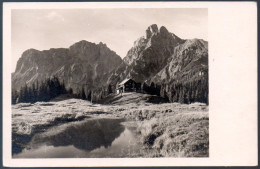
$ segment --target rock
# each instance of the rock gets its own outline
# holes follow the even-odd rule
[[[36,82],[36,81],[40,82],[44,80],[49,77],[56,76],[60,79],[61,83],[63,80],[67,88],[71,87],[74,92],[81,89],[83,85],[87,93],[94,88],[101,85],[105,83],[103,80],[107,79],[108,74],[122,63],[122,59],[115,52],[111,50],[104,44],[102,42],[98,44],[92,43],[84,40],[74,44],[68,48],[51,49],[42,51],[37,50],[33,49],[26,50],[22,55],[22,57],[18,60],[15,72],[12,75],[12,88],[17,90],[21,87],[26,84],[29,86]]]
[[[153,24],[147,28],[146,33],[146,38],[141,37],[136,41],[134,42],[134,46],[129,50],[127,54],[123,60],[124,60],[125,65],[114,71],[110,78],[110,83],[115,84],[119,81],[121,81],[127,77],[131,77],[138,82],[143,82],[151,78],[162,70],[167,64],[169,58],[173,55],[175,47],[185,42],[186,41],[181,39],[173,34],[168,32],[166,28],[162,26],[159,32],[157,25]]]
[[[127,55],[123,58],[124,63],[119,66],[111,75],[109,78],[108,83],[115,85],[117,84],[126,78],[131,78],[137,82],[141,83],[145,83],[149,86],[153,83],[161,86],[160,94],[162,97],[171,96],[171,92],[172,82],[180,82],[182,83],[195,81],[202,78],[207,78],[208,74],[208,42],[200,39],[183,40],[174,34],[168,31],[163,25],[158,32],[158,26],[154,24],[148,27],[146,31],[146,34],[135,41],[133,47],[128,51]]]
[[[146,39],[147,39],[151,38],[151,36],[158,33],[158,28],[156,24],[152,24],[154,25],[149,26],[147,30],[146,31]]]
[[[207,42],[202,40],[194,39],[192,40],[186,40],[185,43],[179,45],[173,50],[175,50],[173,55],[169,58],[168,62],[163,69],[159,72],[153,77],[148,81],[153,82],[154,82],[158,84],[163,83],[168,83],[174,79],[179,80],[187,80],[200,77],[203,73],[200,72],[207,72],[208,68],[208,49]],[[185,76],[180,77],[177,76],[180,74],[185,74]],[[206,73],[202,76],[207,75]]]
[[[161,36],[165,37],[170,36],[168,30],[163,26],[162,26],[159,31],[161,35]]]
[[[127,53],[123,60],[113,51],[108,48],[107,45],[101,42],[97,44],[83,40],[74,44],[68,48],[63,48],[40,51],[33,49],[26,50],[18,61],[16,69],[12,76],[12,88],[18,89],[25,84],[31,85],[37,81],[42,81],[48,77],[57,76],[61,81],[65,83],[65,87],[73,89],[74,93],[80,91],[83,87],[87,96],[91,90],[93,100],[98,100],[107,96],[106,91],[109,84],[114,90],[116,85],[125,79],[130,78],[139,83],[145,83],[148,85],[154,84],[161,85],[160,96],[171,96],[172,89],[170,84],[174,81],[185,82],[197,80],[208,76],[208,42],[200,39],[185,40],[168,31],[165,26],[161,26],[159,30],[155,23],[146,29],[143,36],[139,38],[134,42],[133,46]]]

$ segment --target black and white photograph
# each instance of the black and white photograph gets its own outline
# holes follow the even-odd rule
[[[8,79],[4,85],[4,94],[10,97],[4,101],[4,113],[4,145],[5,159],[11,159],[7,166],[47,166],[53,162],[53,166],[105,166],[111,161],[112,166],[188,165],[237,164],[228,161],[232,157],[242,164],[253,164],[254,145],[255,120],[255,102],[249,100],[255,98],[254,71],[255,42],[251,35],[255,29],[248,29],[254,22],[247,16],[254,16],[243,12],[236,5],[216,8],[206,3],[201,5],[190,3],[181,4],[164,2],[136,3],[98,3],[73,3],[21,3],[7,4],[4,9],[4,45],[4,79]],[[236,157],[242,151],[241,156],[252,156],[252,163],[249,159],[244,161]],[[231,18],[239,12],[244,13],[236,19]],[[243,113],[247,113],[243,124],[237,120],[242,120]],[[253,5],[249,3],[248,10],[254,11]],[[232,25],[240,29],[231,32]],[[238,56],[229,52],[239,50]],[[249,70],[239,74],[238,69]],[[234,9],[233,14],[227,15],[230,9]],[[233,41],[239,36],[242,41]],[[245,142],[248,147],[241,148]],[[219,28],[224,28],[223,34]]]
[[[68,9],[54,10],[44,9],[34,10],[22,9],[12,10],[12,56],[13,60],[12,87],[12,158],[71,158],[90,157],[94,158],[103,157],[209,157],[208,72],[207,10],[207,9],[173,9]]]

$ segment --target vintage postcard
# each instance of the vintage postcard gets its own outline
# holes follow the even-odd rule
[[[245,3],[145,2],[94,2],[32,3],[3,3],[3,69],[4,73],[3,128],[3,160],[5,166],[48,166],[164,166],[257,165],[257,82],[256,3]]]

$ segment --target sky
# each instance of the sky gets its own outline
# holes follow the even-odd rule
[[[142,36],[145,36],[145,31],[151,24],[157,24],[159,29],[163,25],[171,32],[183,39],[191,39],[196,38],[208,40],[208,11],[206,8],[202,9],[198,8],[163,8],[151,9],[147,8],[125,9],[116,8],[114,9],[12,9],[11,28],[12,71],[15,71],[16,63],[24,51],[31,48],[39,50],[47,50],[51,48],[67,48],[77,42],[83,40],[96,43],[103,42],[112,50],[116,52],[121,58],[125,57],[127,52],[133,45],[135,40]]]

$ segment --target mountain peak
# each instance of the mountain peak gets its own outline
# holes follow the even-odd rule
[[[160,30],[158,31],[162,34],[168,34],[169,33],[167,29],[165,28],[167,27],[161,26]]]
[[[22,57],[20,58],[22,58],[26,57],[31,56],[41,51],[31,48],[26,50],[22,53]]]
[[[156,24],[153,24],[147,28],[146,33],[146,39],[150,38],[151,36],[158,33],[158,28]]]
[[[107,47],[107,45],[105,43],[101,42],[100,41],[98,45],[102,47]]]
[[[31,48],[26,50],[22,53],[29,53],[34,52],[38,52],[40,51],[33,48]]]

